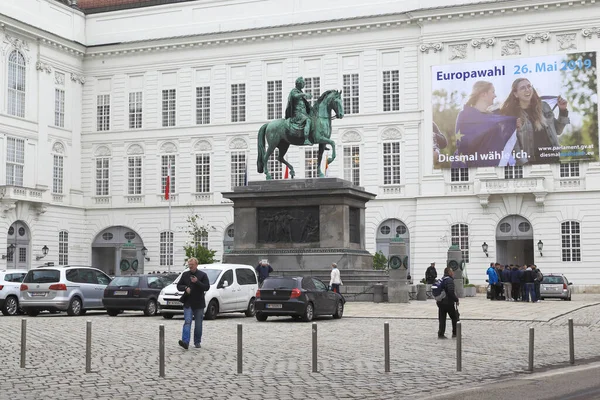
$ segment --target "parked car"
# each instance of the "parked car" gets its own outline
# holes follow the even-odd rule
[[[540,297],[542,300],[546,298],[561,298],[562,300],[571,301],[572,291],[572,282],[569,282],[565,276],[561,274],[549,274],[545,275],[540,285]]]
[[[20,287],[19,301],[24,312],[31,316],[37,316],[41,310],[56,311],[66,311],[69,316],[83,315],[88,310],[103,309],[102,299],[104,294],[104,290],[111,280],[108,275],[98,269],[86,266],[59,266],[57,267],[44,267],[33,269],[28,271]]]
[[[234,264],[204,264],[197,267],[208,275],[210,288],[205,294],[206,305],[204,318],[208,320],[214,319],[220,313],[242,312],[251,317],[255,315],[255,294],[258,288],[258,282],[254,268],[248,265]],[[158,308],[164,319],[171,319],[175,315],[183,315],[183,305],[179,300],[183,292],[177,291],[177,283],[181,277],[183,271],[173,283],[162,290],[158,299]]]
[[[109,316],[116,316],[125,310],[134,310],[143,311],[146,316],[154,316],[157,312],[157,301],[161,290],[172,283],[172,279],[159,275],[134,275],[130,276],[118,276],[113,279],[104,291],[102,302]]]
[[[16,269],[14,270],[0,270],[0,310],[4,316],[17,315],[20,311],[19,302],[19,293],[20,285],[28,271],[26,270]]]
[[[256,294],[255,308],[257,321],[266,321],[269,316],[289,316],[309,322],[316,316],[325,315],[331,315],[336,319],[342,318],[344,309],[345,299],[339,294],[329,290],[326,284],[318,279],[310,277],[268,277],[263,283],[260,289]]]

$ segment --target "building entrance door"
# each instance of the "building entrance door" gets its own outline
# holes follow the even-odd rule
[[[519,265],[530,264],[534,264],[534,251],[533,230],[531,225],[528,220],[519,215],[511,215],[501,220],[498,225],[496,233],[496,246],[497,252],[495,261],[503,265],[512,264]]]

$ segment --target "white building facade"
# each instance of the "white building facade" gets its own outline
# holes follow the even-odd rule
[[[308,92],[317,95],[328,89],[343,89],[345,117],[332,123],[339,156],[329,167],[329,176],[346,178],[378,196],[367,204],[366,249],[387,252],[388,241],[398,233],[408,244],[412,275],[420,278],[431,261],[444,266],[449,245],[459,244],[467,261],[467,273],[472,282],[483,282],[489,262],[514,263],[534,262],[545,272],[564,273],[577,284],[600,284],[600,245],[594,241],[600,229],[600,162],[436,170],[432,162],[431,67],[437,65],[600,50],[600,26],[594,17],[600,10],[597,2],[539,1],[463,1],[449,8],[443,1],[429,1],[424,9],[417,1],[349,0],[338,2],[262,0],[216,1],[201,0],[86,15],[54,0],[23,0],[0,5],[2,32],[0,96],[0,242],[13,247],[0,261],[0,268],[34,267],[48,260],[57,264],[90,264],[117,275],[123,259],[139,261],[139,272],[182,269],[188,216],[196,212],[210,231],[200,240],[221,258],[234,239],[232,204],[221,195],[247,180],[263,180],[256,171],[257,133],[262,123],[284,116],[287,96],[297,76],[305,77]],[[287,160],[296,167],[297,178],[315,178],[316,146],[289,149]],[[169,163],[171,167],[171,230],[164,190]],[[273,161],[276,178],[283,179],[284,170]],[[42,259],[42,246],[51,249]]]

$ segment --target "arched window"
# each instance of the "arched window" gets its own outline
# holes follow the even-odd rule
[[[561,224],[562,261],[581,261],[581,254],[580,223],[576,221],[567,221],[562,223]]]
[[[26,78],[26,66],[25,57],[17,50],[15,50],[10,53],[8,60],[8,99],[7,110],[8,114],[20,117],[25,117],[25,100]]]
[[[468,225],[464,224],[456,224],[451,226],[451,244],[459,246],[459,247],[462,252],[463,259],[467,264],[469,261],[469,238]]]

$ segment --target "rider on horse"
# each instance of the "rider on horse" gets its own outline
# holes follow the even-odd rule
[[[298,133],[304,132],[304,145],[311,145],[309,137],[311,122],[309,115],[310,115],[311,107],[307,99],[311,99],[313,95],[302,92],[302,90],[305,86],[304,78],[300,77],[296,79],[294,90],[293,88],[289,95],[285,114],[285,118],[290,120],[289,121],[291,132]]]

